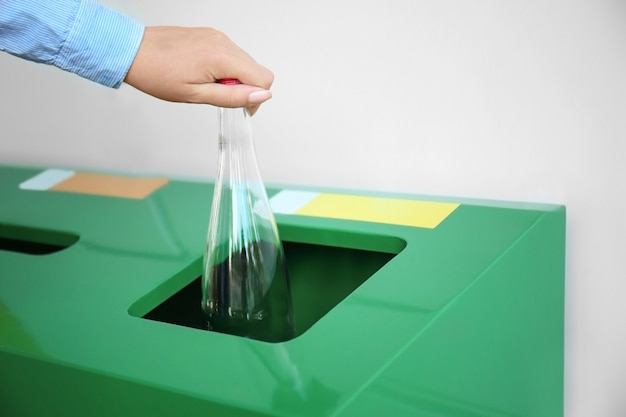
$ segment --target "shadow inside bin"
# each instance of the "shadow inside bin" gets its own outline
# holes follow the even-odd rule
[[[301,335],[364,282],[373,275],[401,251],[405,244],[400,238],[380,237],[381,246],[377,248],[372,242],[377,242],[376,237],[369,236],[370,240],[360,241],[366,243],[367,249],[361,249],[320,244],[283,241],[291,285],[296,333],[295,337]],[[193,275],[185,282],[189,283],[140,317],[147,319],[204,330],[208,327],[201,308],[201,262],[197,261],[192,268],[187,268],[184,273]]]
[[[0,251],[5,251],[33,255],[46,255],[55,253],[63,250],[69,247],[78,241],[79,237],[75,234],[54,230],[43,229],[4,223],[0,222]]]

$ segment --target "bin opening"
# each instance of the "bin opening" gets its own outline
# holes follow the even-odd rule
[[[30,227],[0,223],[0,250],[35,255],[45,255],[57,252],[67,248],[79,240],[78,236],[70,233]]]
[[[305,332],[351,293],[392,259],[404,248],[405,242],[399,238],[383,237],[379,241],[372,237],[357,236],[353,242],[365,243],[368,249],[361,249],[323,244],[288,241],[283,240],[290,278],[296,331],[295,338]],[[152,308],[147,306],[149,295],[136,303],[129,310],[129,314],[146,319],[198,329],[206,330],[207,324],[201,308],[201,259],[199,259],[179,274],[187,275],[186,284]],[[372,248],[377,242],[384,245],[378,250]],[[181,277],[174,277],[178,282]],[[153,293],[159,292],[157,288]]]

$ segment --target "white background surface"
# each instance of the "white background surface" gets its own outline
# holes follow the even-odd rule
[[[566,417],[626,416],[626,266],[624,182],[626,175],[626,2],[616,0],[562,1],[386,1],[326,0],[314,2],[277,1],[217,1],[109,0],[105,2],[149,24],[214,26],[222,30],[276,74],[274,97],[253,119],[260,166],[266,181],[452,196],[566,204],[568,210],[566,316]],[[0,163],[95,169],[206,178],[216,173],[216,111],[212,107],[165,103],[147,96],[128,86],[113,91],[61,71],[0,54]]]

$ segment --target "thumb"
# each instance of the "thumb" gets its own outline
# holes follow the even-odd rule
[[[216,83],[208,83],[194,85],[196,102],[200,103],[211,104],[222,107],[234,108],[239,107],[255,107],[268,100],[272,97],[271,91],[257,87],[243,84],[233,85],[224,85]]]

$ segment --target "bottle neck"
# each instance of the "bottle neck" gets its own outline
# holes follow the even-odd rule
[[[246,108],[222,108],[218,108],[219,138],[220,147],[221,146],[227,145],[232,146],[238,145],[243,146],[253,145],[252,133],[250,121],[250,114]]]
[[[262,187],[262,182],[257,162],[250,120],[250,114],[246,108],[218,108],[219,131],[218,146],[219,152],[218,179],[224,181],[226,187],[237,188],[242,187],[242,182],[248,184],[255,183]]]

